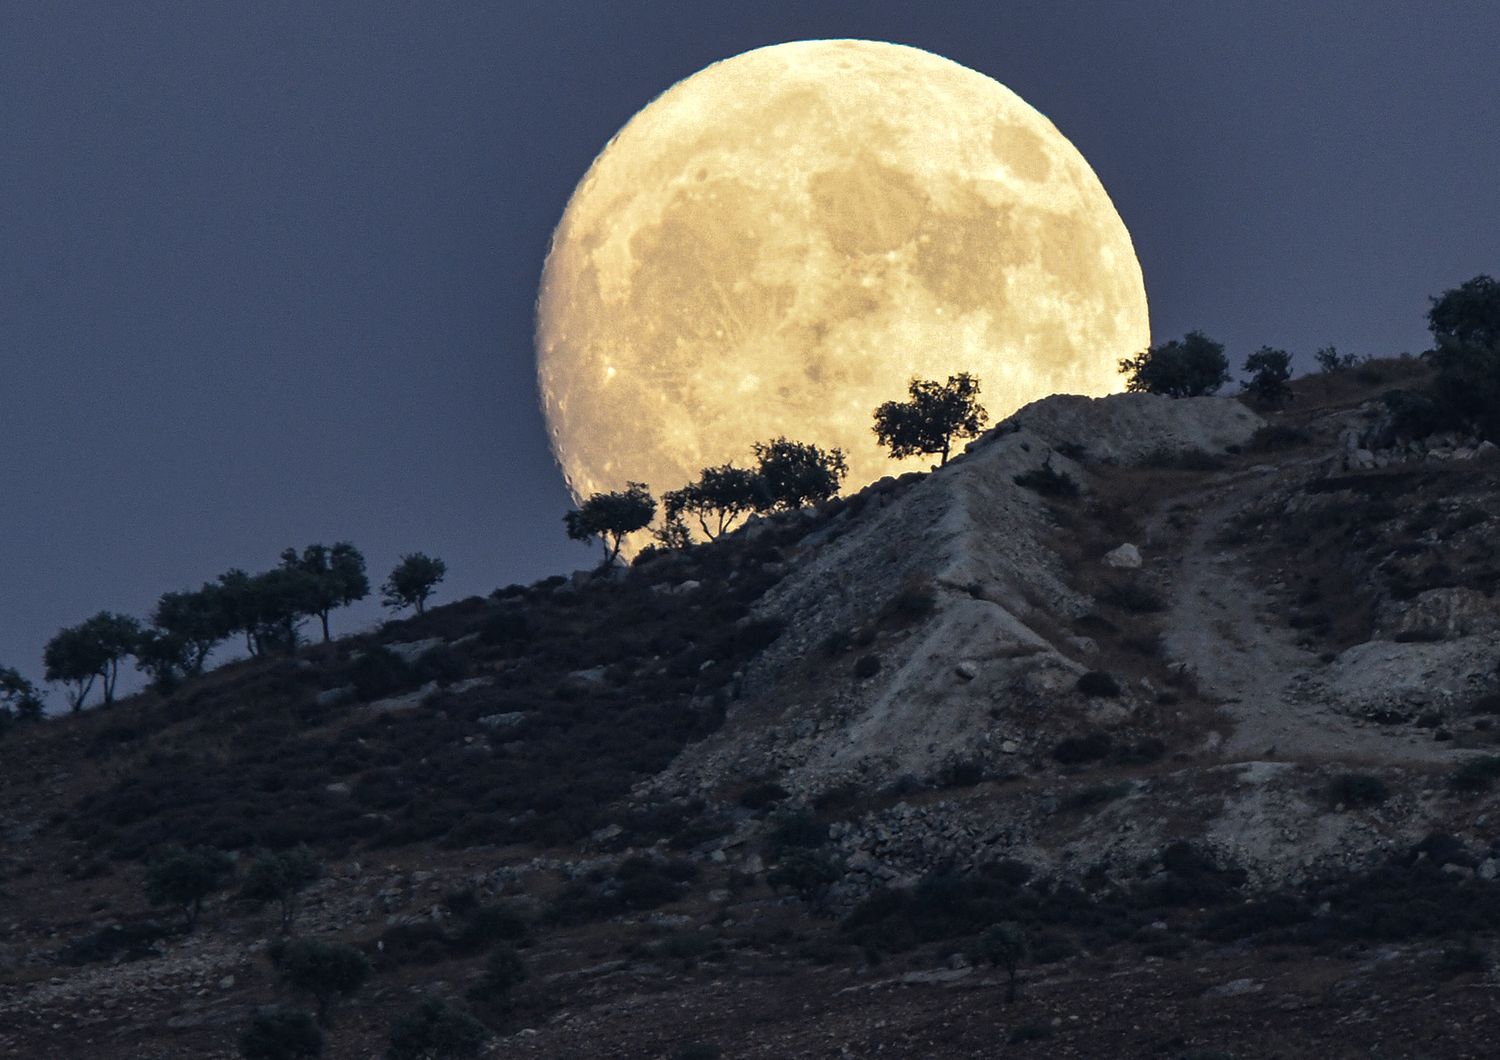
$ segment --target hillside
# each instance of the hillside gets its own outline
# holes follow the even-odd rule
[[[390,1022],[425,994],[466,1005],[494,1031],[487,1055],[513,1057],[1475,1057],[1491,1055],[1500,864],[1493,783],[1500,775],[1500,449],[1461,436],[1398,437],[1378,396],[1422,380],[1421,361],[1385,361],[1300,380],[1285,411],[1258,414],[1232,398],[1052,397],[1019,411],[938,472],[886,480],[817,508],[757,521],[720,541],[614,570],[509,587],[356,637],[218,669],[175,691],[10,731],[0,745],[0,1055],[43,1058],[231,1057],[253,1010],[289,998],[270,961],[281,915],[240,895],[254,858],[306,844],[323,866],[291,923],[292,935],[350,943],[370,956],[373,978],[332,1010],[325,1057],[382,1056]],[[237,880],[208,899],[196,929],[146,899],[145,868],[171,844],[229,851]],[[467,999],[495,948],[515,946],[527,975],[511,992]],[[1006,952],[1019,938],[1018,996],[1007,1001]]]

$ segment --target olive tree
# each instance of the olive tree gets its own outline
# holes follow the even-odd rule
[[[362,553],[349,542],[339,542],[330,547],[320,544],[309,545],[299,554],[292,547],[283,551],[281,559],[282,568],[300,572],[310,579],[304,604],[310,609],[308,613],[320,619],[324,643],[330,641],[329,614],[333,609],[351,604],[368,597],[370,585],[366,572],[366,562]]]
[[[759,511],[788,511],[826,500],[836,495],[849,466],[841,449],[824,450],[813,444],[795,442],[781,437],[767,443],[755,443],[753,448],[757,461],[756,473],[760,481]]]
[[[152,905],[178,906],[184,914],[187,930],[191,931],[197,923],[203,899],[223,888],[233,872],[233,862],[224,852],[204,847],[189,851],[176,847],[165,850],[147,866],[145,884],[147,897]]]
[[[629,482],[625,490],[593,494],[576,509],[565,513],[564,518],[567,535],[570,539],[586,542],[598,537],[604,549],[606,566],[618,558],[626,536],[649,526],[655,517],[657,505],[645,483]]]
[[[1126,389],[1132,392],[1145,392],[1175,397],[1207,396],[1218,390],[1230,377],[1223,346],[1195,329],[1181,339],[1149,347],[1134,358],[1123,358],[1119,363],[1120,371],[1128,375]]]
[[[1241,383],[1241,387],[1258,404],[1265,407],[1279,406],[1292,398],[1292,392],[1289,383],[1291,375],[1291,356],[1287,351],[1265,346],[1247,356],[1243,370],[1251,377]]]
[[[446,564],[442,560],[419,553],[403,554],[381,587],[383,604],[395,611],[412,606],[418,614],[424,613],[426,602],[446,575]]]
[[[489,1036],[489,1030],[474,1017],[440,999],[428,997],[422,1000],[414,1007],[401,1015],[392,1025],[389,1032],[387,1060],[462,1060],[480,1055]]]
[[[720,466],[705,468],[697,481],[662,495],[668,526],[688,515],[696,520],[704,535],[712,541],[733,529],[738,520],[756,509],[763,501],[763,484],[755,471],[726,463]]]
[[[120,663],[135,652],[140,636],[140,624],[132,617],[110,612],[99,612],[79,625],[60,630],[43,648],[46,680],[64,684],[72,711],[78,712],[96,680],[100,683],[103,704],[107,706],[113,702]]]
[[[34,685],[17,670],[7,667],[0,667],[0,731],[4,730],[14,721],[35,721],[42,717],[44,710],[44,701]]]
[[[309,939],[294,939],[275,943],[268,953],[280,980],[289,988],[312,998],[316,1004],[318,1022],[327,1025],[331,1004],[338,998],[352,996],[369,978],[373,970],[370,960],[362,951],[346,944]]]
[[[941,466],[947,463],[954,440],[977,437],[988,420],[988,413],[978,402],[979,380],[966,372],[947,377],[947,382],[913,379],[908,384],[909,399],[905,401],[887,401],[874,410],[874,431],[880,444],[889,449],[893,460],[916,455],[939,455]]]
[[[240,892],[240,896],[259,904],[275,902],[279,905],[281,931],[288,931],[296,914],[298,901],[302,892],[322,875],[322,866],[312,851],[304,845],[287,851],[267,853],[254,861],[247,873]]]
[[[1500,441],[1500,281],[1481,274],[1433,299],[1427,320],[1436,345],[1430,356],[1435,367],[1433,395],[1451,417],[1471,425],[1491,441]]]

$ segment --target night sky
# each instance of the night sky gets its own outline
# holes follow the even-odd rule
[[[264,570],[285,546],[350,539],[366,552],[377,584],[402,551],[425,550],[450,564],[439,602],[592,564],[598,554],[564,538],[561,516],[569,503],[537,410],[531,338],[536,287],[551,228],[594,155],[641,105],[710,62],[765,44],[816,37],[876,38],[925,48],[995,77],[1049,117],[1092,164],[1130,230],[1143,266],[1157,342],[1199,327],[1226,344],[1235,365],[1262,343],[1291,348],[1305,367],[1319,345],[1378,355],[1424,350],[1426,298],[1481,272],[1500,273],[1500,5],[1475,2],[945,2],[548,2],[394,3],[0,0],[0,661],[40,680],[42,645],[55,630],[105,608],[144,616],[161,591],[195,586],[232,566]],[[374,603],[334,619],[346,633],[378,619]]]

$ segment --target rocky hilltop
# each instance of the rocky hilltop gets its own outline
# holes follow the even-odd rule
[[[321,865],[285,931],[359,949],[374,975],[333,1009],[323,1056],[379,1056],[391,1021],[423,996],[466,1007],[489,1027],[488,1056],[858,1056],[1489,1056],[1495,931],[1500,930],[1500,842],[1493,825],[1500,672],[1500,450],[1473,437],[1395,435],[1380,394],[1421,382],[1422,363],[1390,360],[1300,380],[1292,404],[1268,413],[1227,398],[1053,397],[1021,409],[940,470],[883,481],[814,509],[756,521],[720,541],[613,570],[512,587],[289,658],[232,663],[175,692],[12,732],[0,745],[0,1054],[33,1057],[229,1057],[255,1010],[304,1002],[275,973],[281,919],[243,884],[258,857],[301,848]],[[226,850],[236,865],[189,933],[142,889],[147,867],[171,845]],[[496,987],[493,952],[518,959],[525,979]]]

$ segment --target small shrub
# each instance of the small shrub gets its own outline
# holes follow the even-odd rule
[[[1055,498],[1076,498],[1081,492],[1078,483],[1069,474],[1055,470],[1047,463],[1040,467],[1013,476],[1013,482],[1017,485],[1031,490],[1044,497]]]
[[[172,934],[170,929],[153,921],[126,925],[112,925],[70,942],[61,950],[60,959],[71,966],[100,962],[133,961],[160,955],[162,951],[156,943]]]
[[[1492,788],[1496,779],[1500,777],[1500,756],[1487,755],[1465,761],[1449,778],[1449,786],[1457,792],[1473,794],[1487,791]]]
[[[936,787],[941,789],[971,787],[983,781],[985,777],[985,762],[979,758],[953,760],[944,764],[936,776]]]
[[[787,798],[789,793],[780,785],[770,780],[753,785],[742,792],[737,800],[740,806],[748,809],[759,810],[764,809]]]
[[[1251,438],[1248,447],[1250,452],[1269,452],[1291,448],[1312,443],[1312,435],[1304,429],[1285,424],[1267,424],[1257,429]]]
[[[481,979],[470,991],[471,998],[508,1006],[513,992],[527,977],[527,970],[524,962],[518,951],[511,945],[503,943],[491,950],[486,960],[484,973]]]
[[[337,998],[353,995],[372,974],[372,966],[365,954],[351,946],[308,939],[298,939],[274,944],[269,951],[269,957],[281,981],[293,990],[311,996],[316,1002],[319,1023],[326,1024],[331,1003]]]
[[[440,685],[447,685],[463,679],[469,670],[467,664],[461,655],[447,644],[438,644],[428,649],[419,656],[411,668],[414,682],[420,684],[435,680]]]
[[[1093,785],[1075,792],[1064,798],[1059,805],[1060,809],[1066,812],[1077,812],[1091,810],[1129,794],[1131,787],[1130,783],[1121,781],[1116,783]]]
[[[1159,613],[1167,610],[1167,603],[1161,595],[1140,579],[1131,578],[1110,584],[1096,597],[1100,602],[1133,613]]]
[[[1476,946],[1472,939],[1467,939],[1460,945],[1448,947],[1442,953],[1439,964],[1440,970],[1444,975],[1450,977],[1465,974],[1479,974],[1487,971],[1490,963],[1487,954]]]
[[[901,589],[886,605],[885,612],[890,617],[904,621],[914,621],[927,617],[936,609],[936,596],[930,585],[924,584],[910,584]]]
[[[1066,738],[1054,746],[1052,753],[1054,759],[1063,765],[1076,765],[1101,760],[1110,754],[1112,741],[1106,733],[1094,732],[1082,736]]]
[[[1330,802],[1351,807],[1365,807],[1378,805],[1386,801],[1390,794],[1388,786],[1379,778],[1370,774],[1354,773],[1347,773],[1334,778],[1328,785],[1328,798]]]
[[[1048,1024],[1027,1023],[1018,1025],[1013,1028],[1008,1038],[1009,1044],[1022,1044],[1033,1041],[1048,1040],[1056,1034],[1055,1028]]]
[[[489,1036],[487,1028],[475,1018],[437,998],[425,998],[397,1019],[390,1028],[387,1060],[462,1060],[480,1055]]]
[[[1109,673],[1102,671],[1089,671],[1080,676],[1077,682],[1077,690],[1088,697],[1097,697],[1118,698],[1122,693],[1122,689],[1114,677]]]
[[[1116,763],[1124,765],[1144,765],[1153,763],[1161,759],[1166,751],[1166,744],[1158,738],[1148,737],[1118,748],[1115,752],[1113,758]]]
[[[881,669],[881,661],[879,657],[874,655],[866,655],[861,657],[856,661],[853,671],[854,676],[856,680],[866,680],[878,674]]]
[[[1153,469],[1166,470],[1203,472],[1222,470],[1226,465],[1225,457],[1197,449],[1175,449],[1164,447],[1151,451],[1142,460],[1142,465]]]
[[[788,851],[767,875],[767,882],[773,889],[788,888],[804,901],[817,902],[826,896],[829,888],[843,876],[844,867],[841,862],[819,850],[793,849]]]
[[[350,665],[348,677],[360,701],[370,701],[391,695],[416,683],[410,667],[399,655],[382,645],[375,645],[364,650]]]
[[[310,1014],[294,1009],[277,1008],[255,1012],[238,1041],[239,1053],[248,1060],[303,1060],[322,1056],[324,1042],[322,1032]]]
[[[769,838],[768,847],[773,856],[778,856],[784,851],[795,848],[818,848],[828,841],[828,825],[804,809],[797,809],[778,815],[774,829]]]

